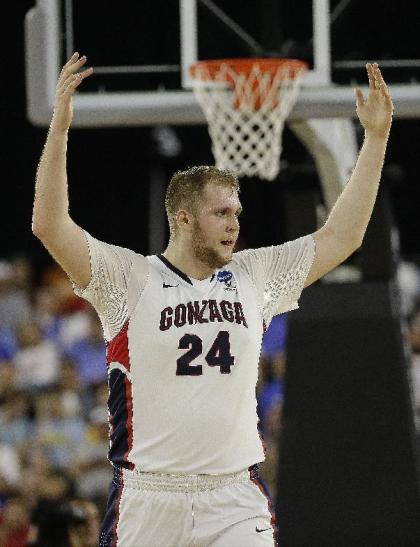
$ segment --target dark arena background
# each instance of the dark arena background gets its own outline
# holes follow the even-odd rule
[[[420,503],[418,478],[420,419],[420,191],[419,174],[420,134],[420,49],[418,37],[419,5],[414,0],[395,3],[374,1],[199,0],[183,4],[196,7],[196,29],[189,18],[185,27],[198,37],[197,59],[262,56],[290,57],[305,60],[312,71],[284,130],[280,172],[274,181],[243,177],[241,191],[242,207],[240,249],[279,244],[317,230],[349,175],[363,137],[356,115],[352,88],[359,84],[366,92],[365,62],[378,61],[394,99],[395,113],[379,195],[363,246],[340,267],[302,293],[300,309],[275,318],[264,340],[257,393],[258,409],[268,454],[261,472],[274,497],[281,547],[420,546]],[[95,545],[97,523],[102,519],[111,472],[106,456],[108,430],[106,409],[107,387],[104,345],[99,320],[85,302],[74,296],[69,280],[30,231],[35,177],[51,114],[50,79],[59,76],[52,68],[57,59],[62,66],[73,49],[88,56],[88,65],[99,69],[80,89],[68,146],[69,209],[74,220],[98,239],[148,255],[164,251],[168,236],[162,198],[172,172],[194,165],[214,163],[207,125],[195,101],[179,112],[162,106],[171,92],[192,93],[183,84],[179,0],[110,1],[106,0],[13,0],[3,2],[3,40],[1,59],[2,180],[0,254],[0,546],[61,545],[59,531],[77,525],[86,526],[85,545]],[[163,96],[147,113],[139,107],[130,121],[127,116],[139,92]],[[113,93],[127,98],[121,110],[113,112]],[[318,15],[320,30],[314,35],[314,20]],[[339,125],[337,139],[329,138]],[[40,12],[45,24],[37,27]],[[36,534],[47,537],[37,544]]]

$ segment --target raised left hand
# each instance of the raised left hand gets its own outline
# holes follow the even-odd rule
[[[360,88],[355,88],[356,100],[356,111],[359,119],[366,132],[367,137],[370,135],[384,138],[388,137],[392,121],[393,105],[387,86],[381,74],[379,67],[377,63],[372,64],[368,63],[366,67],[368,73],[369,83],[369,87],[367,100],[364,99],[363,93]]]

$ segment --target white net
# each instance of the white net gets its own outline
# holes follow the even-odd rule
[[[282,143],[282,133],[285,121],[296,101],[302,76],[305,71],[304,63],[299,70],[283,61],[274,71],[265,71],[256,60],[249,72],[241,72],[222,62],[217,71],[210,71],[205,63],[197,63],[193,71],[194,81],[193,88],[197,99],[203,110],[209,125],[209,131],[213,144],[212,148],[217,167],[231,170],[239,176],[257,176],[264,179],[273,180],[279,172]]]

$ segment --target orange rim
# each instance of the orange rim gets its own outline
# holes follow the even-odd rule
[[[278,72],[279,68],[287,68],[287,79],[294,79],[308,68],[308,64],[303,61],[295,59],[275,58],[241,58],[237,59],[222,59],[199,61],[193,64],[190,68],[191,77],[203,80],[214,80],[219,73],[222,65],[226,65],[238,74],[242,74],[249,75],[254,67],[258,65],[261,73],[274,75]],[[231,84],[232,78],[227,74],[225,80]]]

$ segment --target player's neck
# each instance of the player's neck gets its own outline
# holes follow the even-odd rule
[[[186,248],[172,241],[169,244],[163,255],[169,262],[179,270],[191,278],[199,280],[205,279],[212,276],[215,270],[211,268],[197,259],[191,252],[191,247]]]

